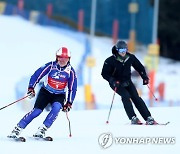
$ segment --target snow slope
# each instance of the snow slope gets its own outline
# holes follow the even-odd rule
[[[163,122],[170,121],[171,123],[166,126],[134,126],[126,124],[129,122],[124,112],[124,110],[120,109],[113,109],[110,118],[110,124],[105,124],[108,113],[108,110],[72,111],[68,113],[71,123],[72,133],[72,138],[69,137],[68,122],[65,113],[60,112],[59,116],[50,129],[48,130],[47,135],[50,135],[54,137],[54,142],[38,141],[31,138],[32,134],[36,131],[38,127],[42,122],[48,113],[46,112],[43,113],[32,122],[21,134],[27,138],[27,141],[24,143],[18,143],[6,138],[6,135],[8,135],[16,124],[25,113],[19,110],[15,106],[0,112],[1,121],[0,134],[0,153],[7,154],[13,153],[16,154],[30,154],[39,152],[44,154],[55,153],[63,153],[70,154],[75,153],[84,154],[82,153],[91,154],[98,154],[123,153],[130,154],[135,152],[140,154],[145,152],[147,154],[157,153],[170,154],[168,153],[179,154],[180,136],[179,132],[180,128],[180,123],[177,117],[180,108],[176,107],[168,108],[149,108],[157,121]],[[154,138],[175,138],[175,143],[171,144],[155,144],[151,143],[145,144],[117,144],[113,143],[108,149],[104,149],[99,145],[98,140],[99,136],[104,133],[111,133],[114,137],[118,137],[125,138],[123,137]]]
[[[85,51],[85,35],[61,29],[50,27],[43,27],[29,22],[17,16],[2,16],[1,14],[0,19],[0,48],[1,58],[0,62],[2,75],[0,77],[0,85],[4,88],[0,88],[0,93],[1,101],[2,105],[6,104],[15,100],[15,88],[16,84],[22,80],[22,78],[29,78],[36,69],[46,63],[55,59],[55,51],[61,46],[67,46],[71,50],[72,54],[71,63],[76,71],[80,63],[81,58]],[[96,66],[92,69],[91,82],[92,86],[92,90],[95,96],[95,100],[98,108],[108,108],[109,102],[111,102],[112,96],[112,91],[109,87],[108,83],[102,78],[101,73],[102,68],[104,61],[107,57],[111,55],[112,40],[108,38],[102,37],[95,37],[93,43],[92,51],[92,55],[96,58]],[[180,75],[180,62],[173,63],[173,61],[168,59],[160,58],[160,62],[159,69],[156,75],[156,87],[161,82],[165,82],[165,102],[154,105],[157,106],[167,106],[171,101],[176,105],[180,105],[180,97],[179,92],[180,82],[178,82]],[[84,86],[78,86],[77,96],[75,100],[76,108],[83,108],[84,102]],[[85,64],[83,68],[84,83],[87,84],[89,79],[89,70]],[[143,93],[143,97],[148,104],[148,89],[146,86],[142,86]],[[141,59],[142,64],[143,60],[146,51],[136,52],[136,56]],[[115,108],[116,104],[120,104],[120,98],[116,96],[115,101]],[[23,83],[24,87],[24,93],[26,92],[27,84]],[[138,82],[142,85],[142,79]],[[154,94],[158,97],[158,93]],[[108,96],[106,97],[98,97],[100,96]]]
[[[14,92],[15,88],[15,84],[23,77],[30,77],[35,70],[40,67],[46,63],[50,61],[55,60],[55,52],[62,46],[67,46],[71,50],[73,50],[72,57],[76,57],[76,54],[82,55],[84,48],[83,43],[80,42],[70,37],[64,33],[58,32],[50,28],[46,27],[42,27],[38,25],[34,25],[34,24],[24,20],[18,16],[16,17],[4,16],[0,15],[0,35],[1,33],[0,42],[0,47],[1,59],[0,64],[2,67],[1,71],[2,73],[0,83],[1,87],[5,87],[0,89],[0,97],[4,100],[11,101],[15,99]],[[73,62],[75,69],[79,62],[79,58],[73,58]],[[79,48],[73,48],[77,46]]]
[[[77,111],[73,110],[69,113],[72,129],[72,138],[69,138],[68,126],[68,122],[64,113],[61,112],[58,117],[53,126],[49,129],[48,134],[54,137],[54,142],[42,142],[36,141],[30,138],[32,135],[42,123],[45,117],[48,113],[44,112],[36,119],[23,131],[22,135],[27,137],[27,143],[20,143],[12,142],[8,139],[6,137],[12,130],[19,120],[24,116],[26,112],[21,110],[19,107],[22,102],[17,105],[14,105],[0,111],[0,119],[1,123],[0,132],[0,153],[5,154],[15,153],[19,154],[23,153],[30,154],[39,152],[46,154],[53,153],[85,153],[90,154],[95,153],[125,153],[130,154],[135,152],[138,153],[159,153],[167,154],[171,153],[175,154],[179,154],[180,137],[179,133],[180,127],[179,116],[179,107],[150,108],[153,116],[157,121],[162,122],[170,121],[171,123],[167,126],[135,126],[127,125],[128,120],[124,110],[120,108],[122,105],[118,96],[116,95],[109,125],[105,124],[109,108],[113,93],[109,87],[107,82],[103,80],[100,74],[104,59],[109,56],[112,44],[110,39],[97,37],[94,41],[93,50],[93,54],[96,58],[96,62],[97,66],[92,70],[92,85],[96,98],[97,104],[106,106],[106,110]],[[0,64],[1,68],[0,85],[0,107],[8,104],[15,100],[15,84],[24,76],[29,76],[40,66],[49,61],[54,60],[55,56],[55,51],[61,46],[68,46],[72,51],[72,58],[71,62],[76,69],[79,63],[79,59],[83,55],[84,49],[84,45],[83,38],[75,39],[78,35],[75,33],[54,29],[51,27],[42,27],[25,21],[19,17],[4,16],[0,15]],[[167,100],[180,101],[179,89],[179,82],[173,82],[179,80],[180,72],[178,62],[175,66],[170,60],[162,59],[161,60],[160,70],[157,75],[157,82],[164,80],[168,86],[166,93]],[[103,133],[110,133],[115,137],[168,137],[175,138],[176,144],[171,144],[114,144],[110,148],[104,149],[99,145],[98,140],[99,136]],[[77,97],[74,103],[77,104],[84,103],[84,94],[83,87],[78,87]],[[83,75],[87,76],[88,69],[86,67]],[[142,54],[137,53],[138,58],[142,58]]]

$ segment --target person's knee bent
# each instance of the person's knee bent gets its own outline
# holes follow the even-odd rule
[[[57,113],[61,110],[59,109],[62,109],[62,107],[61,103],[57,102],[55,102],[52,104],[52,108],[53,112]]]
[[[52,108],[50,112],[47,116],[44,122],[42,123],[48,128],[50,128],[53,123],[56,119],[60,110],[62,107],[61,103],[57,102],[55,102],[52,104]]]
[[[40,109],[35,108],[31,111],[30,116],[34,118],[35,118],[41,114],[42,112],[42,110]]]
[[[21,128],[26,128],[26,127],[31,121],[42,113],[42,110],[37,108],[34,108],[33,110],[28,113],[22,118],[18,124]]]

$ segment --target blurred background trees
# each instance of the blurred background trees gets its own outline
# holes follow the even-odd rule
[[[95,35],[106,36],[112,37],[113,30],[113,22],[117,20],[118,26],[118,38],[123,39],[129,39],[129,32],[131,29],[131,15],[128,9],[129,4],[132,2],[136,2],[138,5],[138,11],[135,15],[135,22],[134,26],[136,33],[136,42],[142,44],[147,45],[151,43],[152,37],[152,24],[153,20],[154,0],[97,0],[96,20]],[[23,1],[24,5],[24,9],[29,11],[33,10],[41,12],[48,15],[48,17],[54,20],[62,22],[67,24],[76,29],[78,29],[78,15],[79,11],[83,11],[83,18],[84,16],[83,25],[83,31],[88,33],[90,29],[91,11],[91,4],[92,0],[38,0],[0,0],[9,4],[16,5],[21,1]],[[158,32],[158,42],[160,45],[160,55],[166,57],[171,58],[176,60],[180,60],[180,33],[179,29],[180,25],[180,0],[159,0],[159,9]],[[50,12],[49,16],[47,12],[48,8]]]
[[[159,24],[158,33],[160,44],[160,50],[161,56],[163,56],[178,60],[180,60],[180,20],[180,0],[160,0],[159,17]]]

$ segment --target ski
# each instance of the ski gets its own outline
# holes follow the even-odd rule
[[[165,126],[168,125],[170,123],[169,121],[165,123],[156,123],[156,124],[152,125],[153,127],[154,125],[164,125]],[[135,125],[147,125],[148,127],[149,125],[147,125],[146,123],[139,123],[139,124],[135,124]],[[134,125],[134,124],[130,124],[130,125]],[[150,126],[151,126],[151,125]]]
[[[165,123],[158,123],[154,125],[168,125],[170,122],[169,121]]]
[[[49,141],[53,141],[53,138],[49,136],[45,137],[33,136],[34,139],[39,140]]]
[[[26,142],[26,138],[24,137],[19,137],[15,138],[11,137],[8,136],[9,139],[12,139],[17,142]]]
[[[164,125],[165,126],[169,124],[171,122],[168,122],[164,123],[159,123],[153,124],[156,125]],[[148,125],[146,123],[142,123],[142,125]],[[152,125],[152,126],[153,126],[153,125]]]

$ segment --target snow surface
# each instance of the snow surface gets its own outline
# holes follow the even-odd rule
[[[97,104],[101,107],[105,106],[105,110],[73,110],[68,114],[71,121],[72,133],[72,138],[69,137],[68,124],[65,114],[61,112],[54,124],[48,131],[47,135],[54,136],[54,142],[46,142],[36,141],[30,138],[32,135],[42,123],[45,117],[48,113],[44,112],[37,118],[23,131],[22,135],[27,137],[27,143],[19,143],[13,142],[6,138],[20,119],[28,112],[22,111],[19,104],[7,108],[0,111],[1,122],[0,133],[0,153],[5,154],[17,153],[30,154],[39,152],[44,154],[55,153],[85,153],[89,154],[96,153],[144,153],[170,153],[179,154],[179,141],[180,137],[179,132],[180,129],[179,112],[180,107],[166,107],[150,108],[151,113],[156,120],[160,122],[170,121],[171,123],[166,126],[135,126],[127,125],[128,119],[123,109],[121,109],[122,105],[120,97],[116,95],[112,112],[110,118],[110,125],[105,124],[109,110],[110,103],[112,99],[113,92],[109,87],[107,82],[100,75],[104,60],[110,55],[112,45],[112,41],[108,38],[96,37],[93,42],[93,54],[96,58],[96,66],[92,71],[92,86],[96,99]],[[72,57],[71,62],[76,70],[80,59],[85,49],[84,44],[84,36],[76,33],[50,27],[42,27],[26,21],[19,17],[4,16],[0,15],[0,51],[1,55],[0,62],[1,69],[0,84],[0,108],[12,102],[16,99],[15,94],[15,85],[24,77],[28,77],[39,67],[55,58],[55,51],[61,46],[66,46],[72,51]],[[180,74],[180,63],[173,64],[171,60],[162,58],[160,62],[159,70],[157,74],[157,84],[163,80],[167,85],[165,103],[170,101],[178,103],[180,99],[179,90],[180,84],[179,80]],[[111,133],[116,137],[175,137],[176,143],[171,145],[162,144],[158,145],[150,144],[141,144],[113,145],[107,149],[102,149],[98,143],[98,139],[101,134],[107,132]],[[84,94],[83,87],[78,87],[77,96],[73,106],[84,103]],[[85,83],[88,83],[88,68],[84,69]],[[143,95],[146,100],[147,95],[147,86],[143,91],[146,95]],[[144,58],[142,53],[137,53],[138,58]],[[163,104],[158,105],[163,107]]]
[[[179,154],[180,138],[180,122],[177,117],[179,112],[180,107],[162,108],[150,108],[150,110],[158,122],[159,121],[164,122],[168,121],[172,122],[166,126],[135,126],[127,124],[128,123],[127,118],[123,109],[113,109],[110,117],[109,124],[105,124],[108,114],[108,110],[90,110],[72,111],[68,113],[69,118],[71,123],[72,137],[69,137],[68,122],[65,113],[60,112],[59,116],[52,126],[46,134],[54,137],[54,142],[38,141],[31,138],[33,134],[41,124],[48,112],[44,112],[38,117],[32,121],[22,133],[21,135],[26,137],[27,139],[26,143],[21,143],[12,141],[6,137],[12,130],[12,129],[16,124],[18,120],[24,116],[25,112],[19,110],[14,106],[7,109],[0,112],[1,121],[0,136],[0,150],[2,154],[9,154],[13,153],[22,154],[30,154],[39,152],[45,154],[65,153],[69,154],[76,153],[98,154],[115,153],[113,154],[124,153],[128,154],[135,153],[139,153],[154,154],[158,153],[167,154],[171,153],[175,154]],[[108,149],[104,149],[99,145],[98,140],[99,136],[103,133],[111,133],[115,137],[130,137],[149,138],[158,137],[175,138],[176,144],[150,144],[152,143],[144,144],[117,144],[113,143]]]

